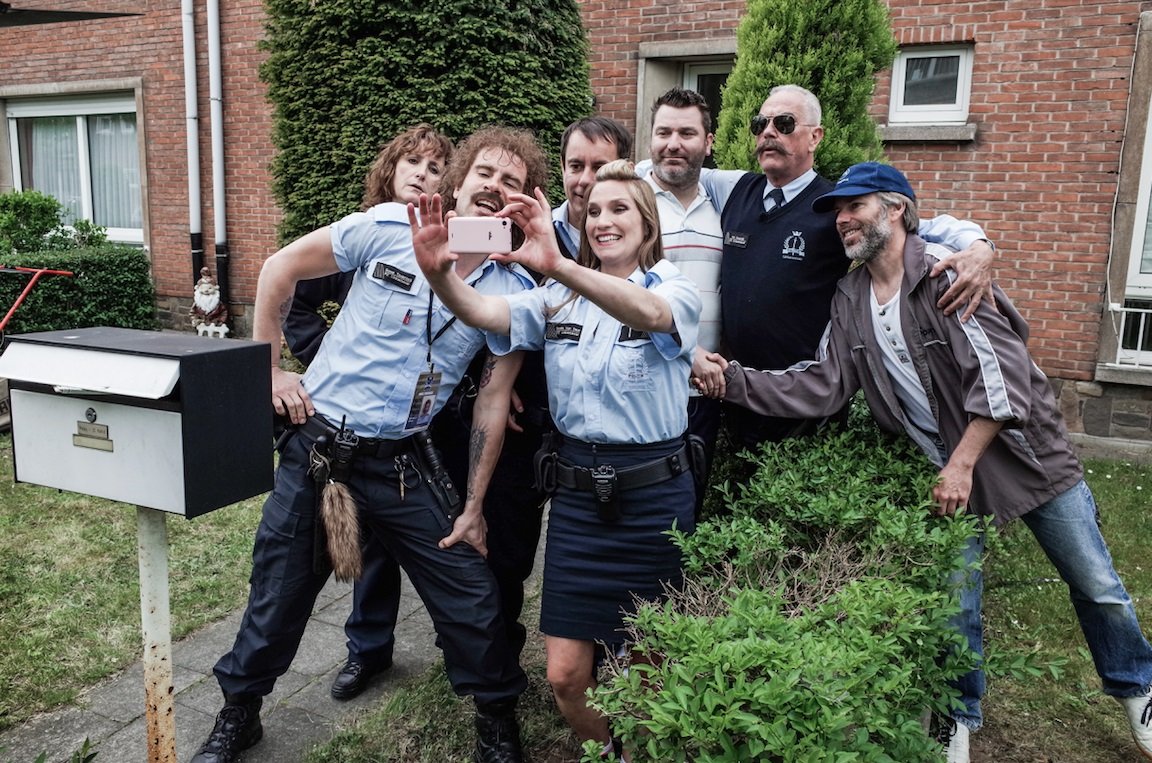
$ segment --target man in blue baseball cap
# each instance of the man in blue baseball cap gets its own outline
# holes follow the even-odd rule
[[[712,354],[708,357],[724,367],[722,384],[711,383],[714,371],[697,380],[703,391],[768,416],[817,418],[837,412],[862,388],[874,419],[883,430],[908,435],[941,470],[933,494],[936,515],[949,518],[961,510],[975,513],[998,525],[1019,517],[1032,532],[1067,585],[1105,693],[1117,699],[1125,709],[1135,741],[1144,757],[1152,761],[1152,648],[1140,629],[1130,597],[1117,575],[1096,520],[1097,511],[1048,381],[1026,351],[1027,325],[1001,290],[993,284],[995,302],[983,300],[967,323],[956,313],[947,316],[937,304],[952,278],[929,278],[931,269],[947,251],[918,237],[915,195],[905,176],[891,166],[870,162],[851,166],[831,190],[811,202],[814,212],[836,211],[835,225],[849,259],[862,264],[839,281],[817,358],[779,371],[755,371]],[[967,763],[969,732],[980,727],[984,675],[980,667],[959,678],[960,702],[940,729],[949,763]],[[976,570],[959,582],[961,612],[954,623],[977,656],[982,650],[980,573]],[[972,536],[967,551],[969,562],[978,560],[983,549],[983,533]]]

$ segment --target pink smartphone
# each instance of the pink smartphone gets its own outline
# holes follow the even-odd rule
[[[451,217],[448,222],[448,251],[459,254],[474,254],[509,253],[512,249],[512,222],[506,218],[488,217]]]

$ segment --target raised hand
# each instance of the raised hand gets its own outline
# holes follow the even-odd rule
[[[444,216],[441,198],[437,193],[430,198],[425,194],[421,194],[418,203],[419,216],[417,218],[417,206],[412,203],[407,204],[408,215],[412,236],[413,247],[417,262],[423,272],[430,278],[450,272],[458,256],[448,251],[448,237],[447,222]]]

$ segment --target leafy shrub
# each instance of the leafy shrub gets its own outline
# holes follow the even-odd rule
[[[946,713],[953,695],[945,684],[971,667],[971,655],[949,623],[958,603],[946,580],[963,569],[964,542],[975,527],[975,518],[933,519],[927,512],[936,469],[904,440],[892,440],[876,430],[859,402],[847,428],[823,436],[763,445],[757,453],[745,454],[757,469],[745,486],[723,488],[732,513],[703,522],[692,537],[673,532],[685,555],[686,584],[663,602],[643,604],[629,624],[630,636],[646,662],[610,666],[609,677],[595,692],[593,703],[609,716],[615,732],[639,750],[643,759],[666,761],[927,761],[939,759],[939,746],[927,737],[919,720],[926,709]]]
[[[0,254],[49,250],[60,250],[102,244],[106,239],[105,229],[86,220],[75,220],[71,228],[66,228],[62,222],[63,207],[55,198],[34,190],[0,194]]]
[[[100,326],[151,329],[156,327],[154,308],[155,294],[148,257],[142,250],[125,245],[104,244],[78,249],[12,254],[0,257],[0,265],[11,267],[44,268],[73,272],[73,277],[44,275],[15,311],[6,329],[6,334]],[[27,286],[30,275],[0,271],[0,306],[6,311],[14,305],[22,290]]]
[[[268,58],[261,72],[275,111],[274,138],[279,152],[273,162],[274,191],[284,213],[280,234],[287,241],[359,208],[365,172],[382,144],[417,122],[429,122],[456,141],[488,123],[533,129],[556,167],[560,134],[569,123],[590,112],[593,100],[588,79],[587,44],[577,4],[572,0],[526,0],[510,3],[499,0],[447,0],[437,3],[399,3],[386,0],[269,0],[266,41]]]

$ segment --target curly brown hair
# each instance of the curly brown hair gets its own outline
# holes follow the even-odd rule
[[[455,209],[455,190],[460,187],[480,152],[490,148],[497,148],[520,159],[525,165],[527,172],[524,193],[531,195],[534,188],[546,189],[549,178],[549,165],[547,156],[537,143],[534,135],[530,130],[500,126],[487,126],[475,132],[462,141],[457,149],[454,161],[450,163],[441,185],[445,209]]]
[[[397,165],[403,157],[413,154],[426,155],[440,160],[443,166],[447,166],[453,154],[452,142],[428,123],[420,123],[404,131],[382,147],[367,173],[364,182],[365,189],[361,209],[366,210],[378,204],[395,200],[393,186]]]

